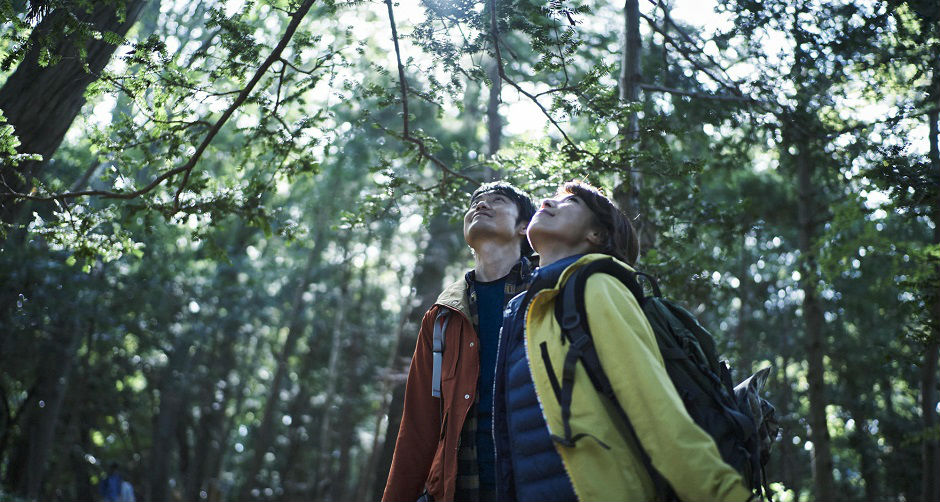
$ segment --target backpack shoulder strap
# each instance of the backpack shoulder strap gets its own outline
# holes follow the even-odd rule
[[[591,263],[575,271],[562,287],[561,301],[556,303],[556,317],[562,329],[562,335],[570,341],[569,350],[565,358],[561,386],[554,385],[561,409],[565,437],[552,435],[553,440],[565,446],[573,446],[579,438],[591,435],[584,433],[572,435],[569,421],[575,364],[580,360],[597,391],[611,401],[618,416],[626,428],[626,440],[634,444],[647,472],[654,484],[658,500],[670,500],[676,498],[665,480],[653,466],[650,458],[640,442],[629,418],[619,402],[599,359],[589,330],[586,313],[584,292],[587,280],[592,274],[600,272],[614,276],[626,286],[642,305],[644,298],[643,290],[636,277],[638,273],[627,270],[610,259],[602,259]],[[553,384],[557,381],[544,349],[542,356],[550,373],[550,379]],[[653,286],[654,294],[659,295],[658,287],[652,277],[646,276]]]
[[[445,333],[449,319],[449,310],[445,308],[441,308],[435,318],[433,332],[433,340],[432,381],[431,396],[439,398],[441,397],[443,352],[445,344]]]

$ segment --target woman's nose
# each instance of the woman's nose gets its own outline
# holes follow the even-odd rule
[[[543,199],[541,203],[541,208],[549,208],[554,206],[556,202],[552,199],[546,198],[548,199]]]

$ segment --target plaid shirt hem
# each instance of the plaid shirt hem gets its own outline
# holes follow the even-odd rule
[[[476,435],[478,423],[476,410],[480,394],[476,392],[476,400],[469,410],[460,435],[457,458],[457,472],[455,496],[455,502],[478,502],[490,500],[495,500],[495,492],[482,492],[480,488],[479,466],[477,460]],[[531,262],[523,256],[506,277],[504,300],[504,306],[513,297],[526,290],[531,279],[532,271]],[[471,270],[465,275],[467,296],[469,300],[470,319],[475,331],[479,334],[479,322],[477,298],[474,286],[475,282],[475,271]]]

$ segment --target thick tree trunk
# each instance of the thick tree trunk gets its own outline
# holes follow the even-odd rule
[[[382,405],[377,409],[374,421],[374,434],[370,452],[362,467],[359,485],[354,496],[354,500],[368,500],[370,492],[379,481],[385,482],[377,471],[378,463],[382,454],[383,448],[382,425],[386,418],[391,399],[391,386],[405,383],[406,375],[395,371],[397,360],[401,359],[399,353],[405,327],[410,313],[408,309],[402,308],[396,334],[396,345],[390,353],[389,358],[385,365],[385,374],[379,376],[382,380]]]
[[[288,428],[287,435],[289,445],[283,463],[286,469],[282,473],[284,491],[283,500],[288,501],[303,501],[309,498],[306,494],[310,492],[312,484],[309,462],[305,459],[303,454],[320,450],[311,436],[305,432],[315,421],[311,403],[311,385],[300,385],[299,391],[294,397],[288,408],[288,414],[293,418]],[[321,351],[321,344],[317,342],[320,337],[316,331],[310,337],[310,342],[297,377],[305,382],[319,364],[319,355]],[[365,500],[367,497],[356,497],[351,500]]]
[[[873,400],[868,398],[874,391],[873,387],[858,388],[861,382],[851,376],[847,370],[839,373],[839,380],[843,381],[849,397],[844,404],[855,424],[854,429],[848,436],[849,445],[860,457],[860,473],[865,485],[865,501],[872,501],[881,500],[881,474],[878,464],[878,454],[877,437],[868,432],[872,416],[872,409],[871,404]]]
[[[337,501],[356,500],[350,490],[350,482],[352,459],[352,451],[358,439],[356,432],[357,422],[347,419],[338,421],[336,428],[339,456],[335,472],[332,476],[333,482],[330,500]],[[350,417],[355,405],[354,397],[360,394],[358,390],[363,378],[362,371],[362,352],[366,342],[361,329],[351,329],[346,334],[352,340],[345,349],[344,368],[353,369],[352,373],[344,377],[342,395],[338,416],[343,417]]]
[[[458,253],[458,249],[463,240],[457,238],[457,231],[446,216],[438,215],[432,218],[429,225],[429,236],[424,244],[422,261],[416,269],[412,282],[413,300],[402,307],[407,313],[407,321],[399,334],[396,344],[396,364],[390,368],[391,372],[407,375],[408,368],[417,340],[418,327],[424,314],[433,304],[440,292],[442,279],[446,268]],[[372,489],[372,498],[378,501],[382,497],[393,455],[402,416],[405,385],[406,381],[402,377],[392,391],[387,416],[388,417],[385,437],[377,464],[376,475]]]
[[[34,43],[21,62],[0,89],[0,108],[21,142],[20,153],[40,153],[46,162],[55,153],[76,116],[85,102],[84,93],[88,86],[97,79],[117,48],[103,40],[91,39],[84,48],[88,52],[85,60],[79,57],[75,37],[63,36],[52,50],[54,54],[63,55],[62,60],[57,64],[44,67],[39,65],[41,44]],[[107,2],[99,2],[91,12],[71,12],[65,7],[57,9],[45,17],[34,29],[30,37],[33,42],[61,30],[66,19],[73,15],[80,21],[89,23],[101,32],[111,31],[123,37],[136,21],[147,0],[127,0],[125,17],[120,18],[114,6]],[[0,185],[5,193],[7,186],[18,192],[27,192],[31,186],[31,177],[37,175],[41,162],[27,162],[19,166],[18,171],[25,179],[7,171],[0,171]],[[20,202],[0,196],[0,220],[12,223],[15,219]]]
[[[24,419],[24,433],[17,445],[7,469],[8,486],[13,488],[14,493],[24,496],[28,499],[37,499],[41,495],[43,481],[56,430],[75,360],[75,354],[82,338],[76,326],[59,326],[61,333],[54,335],[45,353],[48,357],[41,362],[41,368],[35,387],[35,398],[30,400],[30,407],[24,411],[28,414]]]
[[[214,497],[221,497],[221,488],[220,475],[228,453],[231,449],[227,448],[236,419],[243,416],[244,406],[250,381],[248,377],[244,376],[239,379],[239,383],[232,393],[236,397],[232,413],[224,418],[224,424],[220,429],[219,440],[220,446],[216,455],[210,457],[210,462],[207,468],[209,478],[207,482],[207,493],[211,502]],[[258,337],[253,337],[247,351],[249,355],[248,360],[241,363],[247,368],[257,368],[262,354],[261,342]]]
[[[733,330],[733,337],[737,359],[735,363],[735,382],[740,381],[751,375],[754,357],[754,341],[753,334],[748,332],[747,328],[751,317],[752,301],[761,301],[761,297],[754,282],[748,270],[747,250],[744,237],[740,243],[740,260],[741,266],[737,272],[739,283],[737,297],[740,302],[740,307],[738,311],[737,322]]]
[[[638,91],[641,78],[640,55],[642,44],[639,28],[639,13],[638,0],[626,0],[624,7],[624,29],[623,50],[621,56],[621,71],[619,81],[619,98],[622,103],[632,103],[638,101],[639,92]],[[638,136],[638,118],[636,112],[631,112],[628,116],[627,130],[623,131],[626,138],[635,140]]]
[[[923,466],[922,500],[940,500],[940,477],[938,477],[940,448],[937,441],[938,423],[936,408],[938,399],[937,385],[938,357],[940,353],[937,339],[931,339],[926,345],[923,364],[922,368],[921,397],[923,429],[926,434],[923,444],[922,456]]]
[[[785,141],[784,149],[797,148],[795,159],[797,172],[798,212],[798,245],[801,256],[800,285],[804,296],[802,305],[808,366],[807,377],[809,388],[811,438],[813,443],[813,464],[815,491],[814,497],[819,500],[831,500],[835,498],[831,441],[827,423],[826,408],[828,404],[824,378],[825,371],[824,358],[827,349],[823,329],[823,313],[817,293],[818,268],[816,262],[816,252],[814,244],[817,238],[817,224],[815,217],[818,213],[816,196],[817,188],[813,183],[814,167],[806,151],[808,139],[800,137],[799,141]]]

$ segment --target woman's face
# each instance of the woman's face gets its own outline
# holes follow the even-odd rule
[[[591,250],[597,245],[596,238],[598,233],[594,219],[594,215],[581,198],[569,193],[563,193],[542,201],[540,208],[533,217],[527,229],[527,235],[534,250],[542,254],[540,247],[552,246],[557,249],[569,249],[575,252],[586,252]]]

